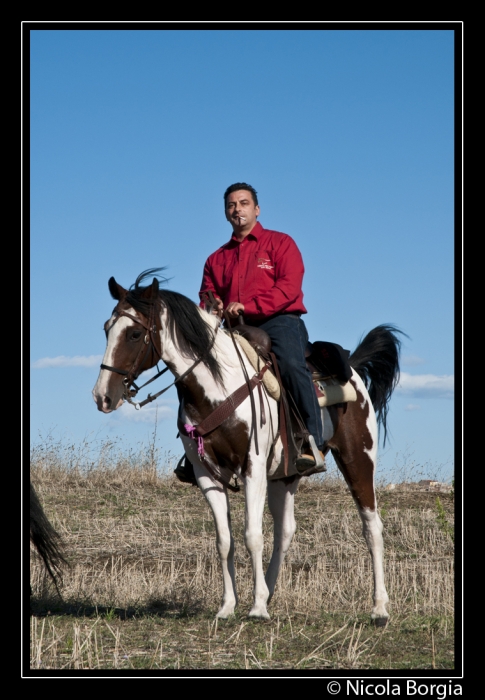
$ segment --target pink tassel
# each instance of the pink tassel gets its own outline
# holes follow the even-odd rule
[[[196,426],[188,425],[190,424],[185,424],[184,426],[190,438],[195,439],[197,436],[198,447],[198,455],[202,458],[204,455],[204,442],[202,437],[195,435],[196,431]]]

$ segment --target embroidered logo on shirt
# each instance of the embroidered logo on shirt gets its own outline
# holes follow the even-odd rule
[[[260,258],[258,256],[257,263],[258,261],[257,267],[263,269],[270,269],[268,270],[274,269],[274,266],[270,264],[271,260],[270,259]]]

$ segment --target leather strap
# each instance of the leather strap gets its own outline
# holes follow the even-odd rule
[[[254,386],[250,388],[250,380],[242,357],[232,329],[230,319],[225,309],[223,312],[226,324],[230,334],[238,357],[240,361],[241,366],[246,382],[251,405],[252,417],[252,432],[254,436],[256,454],[259,455],[259,449],[257,435],[257,425],[255,404],[252,390]]]
[[[279,420],[280,436],[282,441],[284,458],[284,473],[286,477],[288,474],[289,456],[288,433],[288,426],[290,425],[289,416],[287,409],[287,404],[286,393],[281,378],[277,361],[273,352],[269,352],[273,364],[275,373],[281,389],[281,398],[279,404]]]
[[[260,427],[262,428],[266,423],[266,417],[264,405],[263,392],[261,382],[257,385],[260,403],[260,410],[261,416]]]
[[[247,397],[253,390],[256,385],[261,393],[261,384],[263,376],[269,366],[266,364],[257,375],[255,375],[249,380],[249,384],[245,384],[240,387],[234,392],[208,416],[200,423],[195,426],[194,436],[199,437],[203,437],[212,431],[224,422]],[[208,462],[204,459],[204,466],[215,479],[222,482],[230,491],[237,492],[240,490],[239,486],[235,486],[221,478],[221,476],[216,473]],[[262,410],[262,419],[263,421],[264,411],[261,394],[260,395]]]
[[[213,431],[216,428],[233,413],[236,409],[250,394],[257,385],[261,383],[264,374],[269,367],[265,364],[258,374],[253,376],[249,381],[241,386],[228,397],[208,416],[200,423],[195,426],[197,434],[202,437]]]

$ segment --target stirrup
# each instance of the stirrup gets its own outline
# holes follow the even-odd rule
[[[192,485],[197,485],[193,468],[193,466],[184,454],[178,463],[174,473],[179,480],[184,483],[188,483]]]
[[[312,455],[301,454],[297,459],[295,465],[300,475],[308,476],[314,473],[318,473],[326,471],[326,464],[321,452],[317,448],[315,441],[312,435],[308,435],[308,440],[312,453]]]

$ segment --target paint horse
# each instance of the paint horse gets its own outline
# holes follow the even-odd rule
[[[264,390],[250,400],[248,395],[218,426],[203,437],[197,434],[197,427],[220,406],[227,405],[227,398],[245,384],[244,375],[254,378],[256,372],[244,355],[240,358],[228,333],[220,327],[220,320],[199,307],[185,296],[159,287],[158,272],[164,268],[154,268],[141,274],[128,291],[110,277],[109,290],[117,304],[104,326],[107,344],[93,396],[99,410],[107,414],[119,408],[125,400],[132,402],[138,388],[135,382],[139,375],[162,360],[174,376],[180,402],[178,420],[179,431],[187,457],[193,465],[197,483],[212,510],[223,577],[223,600],[216,617],[226,618],[233,613],[237,604],[234,563],[234,543],[231,529],[228,491],[233,474],[243,482],[245,497],[245,542],[251,558],[253,574],[253,601],[249,617],[269,619],[267,605],[273,595],[280,568],[295,532],[294,501],[300,477],[267,480],[272,460],[282,461],[282,448],[278,433],[278,404]],[[378,424],[383,428],[385,441],[388,403],[399,378],[400,331],[393,326],[381,325],[369,332],[349,358],[352,369],[351,381],[357,393],[357,401],[325,407],[323,411],[325,453],[330,450],[350,489],[362,521],[364,535],[372,560],[374,583],[374,603],[371,615],[377,625],[386,625],[388,596],[384,584],[382,523],[377,510],[374,480],[378,442]],[[265,575],[262,558],[263,546],[262,523],[266,494],[274,525],[274,541],[271,559]],[[258,405],[257,448],[255,444],[253,410]],[[154,274],[152,284],[141,284]]]

